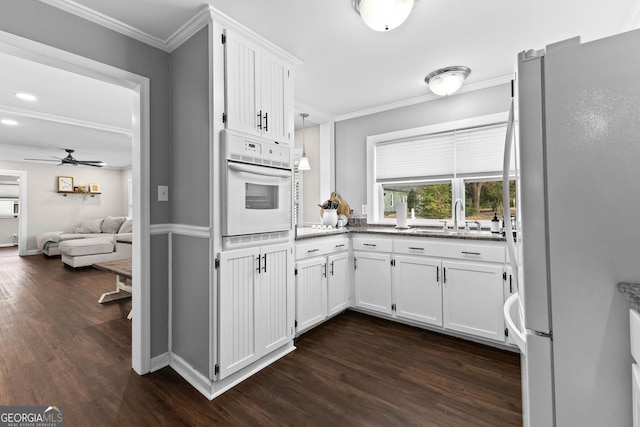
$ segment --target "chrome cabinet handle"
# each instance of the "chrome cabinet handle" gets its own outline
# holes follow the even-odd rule
[[[436,271],[436,280],[438,284],[440,280],[439,271],[439,266],[437,266]]]
[[[423,251],[426,249],[419,247],[410,247],[407,249],[412,250],[419,250]]]
[[[258,118],[258,125],[257,127],[260,131],[262,128],[262,111],[260,110],[257,116]]]
[[[364,243],[364,246],[374,247],[378,246],[376,244]]]
[[[265,132],[268,132],[268,114],[266,111],[264,114],[265,122],[265,124],[264,128]]]
[[[330,264],[331,270],[330,269],[330,273],[333,277],[334,273],[334,264],[333,260]]]
[[[346,245],[344,244],[338,244],[340,245],[335,245],[335,249],[336,248],[344,247]]]
[[[319,251],[319,248],[314,248],[316,249],[311,249],[306,252],[311,253]]]
[[[261,257],[259,254],[257,257],[257,258],[258,265],[257,270],[259,274],[261,270]]]
[[[264,254],[264,261],[263,272],[266,273],[267,271],[267,254]]]
[[[325,262],[323,265],[323,272],[322,276],[326,278],[327,276],[327,265]]]
[[[467,255],[472,255],[479,256],[482,254],[479,252],[474,252],[462,251],[462,254]]]

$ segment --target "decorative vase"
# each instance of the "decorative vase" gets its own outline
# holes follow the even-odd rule
[[[322,224],[325,225],[329,225],[333,227],[337,226],[338,218],[337,209],[325,209],[323,215],[322,220]]]

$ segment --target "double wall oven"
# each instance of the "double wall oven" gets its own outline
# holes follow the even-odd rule
[[[292,181],[291,152],[288,146],[271,141],[224,129],[222,133],[223,164],[222,169],[222,226],[223,246],[227,249],[246,246],[254,242],[270,241],[275,242],[288,240],[292,226]]]

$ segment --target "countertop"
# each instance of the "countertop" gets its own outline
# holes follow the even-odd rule
[[[636,283],[624,282],[618,282],[617,287],[618,291],[625,297],[633,309],[640,310],[640,284]]]
[[[405,229],[398,229],[392,226],[377,226],[366,225],[362,226],[352,226],[329,229],[313,229],[308,227],[296,229],[296,240],[300,240],[347,233],[351,234],[354,233],[359,234],[363,233],[409,237],[428,238],[460,239],[469,240],[492,241],[505,241],[505,237],[500,234],[494,234],[488,231],[466,231],[460,230],[456,232],[452,230],[443,231],[440,229],[433,229],[413,227]]]

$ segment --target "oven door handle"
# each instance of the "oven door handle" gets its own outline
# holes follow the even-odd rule
[[[267,167],[247,165],[233,162],[228,162],[228,168],[231,170],[273,177],[290,178],[291,176],[291,171],[285,170],[280,170]]]

